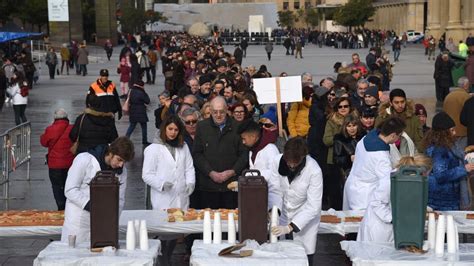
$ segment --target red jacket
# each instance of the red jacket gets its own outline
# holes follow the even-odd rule
[[[72,143],[69,137],[69,134],[73,126],[69,124],[69,120],[65,119],[56,119],[51,126],[47,127],[44,133],[40,139],[41,145],[48,148],[48,167],[52,169],[67,169],[71,166],[74,156],[70,151]]]

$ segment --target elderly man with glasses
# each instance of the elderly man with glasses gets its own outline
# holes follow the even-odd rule
[[[237,194],[229,190],[226,186],[231,182],[236,181],[242,170],[248,166],[248,151],[241,141],[238,132],[237,134],[238,126],[237,122],[228,116],[228,108],[225,100],[221,95],[213,99],[210,104],[211,113],[211,117],[202,121],[197,124],[196,133],[194,140],[193,151],[194,164],[198,172],[197,179],[199,183],[199,188],[201,208],[213,208],[211,209],[225,208],[232,209],[237,207]]]

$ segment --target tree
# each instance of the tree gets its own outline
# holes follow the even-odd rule
[[[13,14],[14,15],[18,11],[19,5],[16,4],[17,1],[13,0],[1,0],[0,3],[0,24],[4,24],[7,22],[11,20]]]
[[[315,8],[306,8],[304,14],[304,20],[308,28],[309,27],[316,27],[319,23],[320,18],[319,14]]]
[[[284,27],[289,28],[293,27],[293,26],[295,22],[295,16],[293,12],[289,10],[284,10],[286,11],[278,11],[278,22],[277,22],[280,27]]]
[[[34,26],[38,26],[38,30],[41,32],[42,26],[48,23],[48,11],[47,0],[28,0],[22,5],[20,9],[18,9],[17,17],[21,20],[23,24],[28,23],[32,24]]]
[[[338,9],[334,15],[334,19],[337,24],[349,27],[349,30],[352,30],[352,27],[356,27],[363,26],[369,19],[371,17],[375,14],[375,8],[372,4],[373,0],[349,0],[345,5]]]
[[[162,15],[162,13],[151,10],[145,11],[141,9],[136,9],[130,6],[125,6],[122,10],[122,15],[120,20],[121,22],[123,32],[134,33],[142,31],[145,25],[159,21],[165,21],[168,19]]]

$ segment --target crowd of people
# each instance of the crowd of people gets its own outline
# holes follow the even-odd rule
[[[426,124],[427,114],[424,106],[411,100],[403,89],[389,87],[393,76],[387,51],[379,46],[372,47],[362,63],[359,53],[353,53],[351,64],[335,63],[335,76],[316,81],[310,73],[302,73],[302,102],[282,104],[282,125],[278,124],[276,104],[260,105],[253,87],[253,79],[272,77],[265,65],[244,67],[242,63],[243,51],[231,54],[218,43],[182,33],[166,32],[152,37],[147,46],[125,44],[119,55],[119,63],[116,70],[120,75],[120,93],[109,78],[109,69],[100,69],[99,78],[91,84],[87,94],[84,112],[70,124],[65,109],[58,109],[54,114],[54,122],[41,137],[41,144],[48,148],[48,166],[55,199],[59,210],[65,209],[66,213],[62,239],[73,233],[83,242],[89,238],[89,224],[82,221],[81,217],[88,216],[90,208],[88,184],[98,170],[114,170],[121,179],[120,203],[123,208],[127,175],[125,163],[134,158],[134,146],[129,138],[139,122],[141,127],[144,152],[142,179],[151,189],[152,209],[188,208],[237,209],[237,193],[227,186],[236,181],[244,169],[258,169],[267,181],[269,188],[269,209],[276,205],[281,212],[280,225],[271,229],[271,233],[279,236],[290,235],[304,246],[311,266],[314,254],[321,210],[332,208],[336,210],[366,210],[358,237],[361,241],[392,242],[390,200],[390,174],[404,165],[422,165],[429,178],[429,207],[435,210],[457,210],[470,208],[469,174],[474,168],[474,164],[464,162],[464,148],[474,144],[474,121],[469,114],[474,107],[474,101],[470,96],[471,79],[464,77],[459,79],[457,88],[445,93],[443,111],[435,115],[430,129]],[[150,140],[147,135],[147,106],[151,101],[144,84],[155,84],[158,60],[164,77],[165,90],[158,95],[160,104],[154,113],[155,136]],[[177,240],[163,239],[163,262],[166,266]],[[120,137],[114,123],[128,114],[130,124],[125,137]],[[26,79],[18,79],[18,71],[14,71],[8,82],[20,80],[31,86]],[[21,123],[24,117],[24,109],[16,108],[15,115]],[[287,133],[279,135],[279,126]],[[17,87],[9,86],[21,91],[21,83]],[[105,49],[108,54],[111,48],[106,45]],[[443,61],[444,54],[437,57]]]

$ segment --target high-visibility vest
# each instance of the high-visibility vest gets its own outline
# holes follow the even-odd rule
[[[110,82],[107,88],[103,89],[105,88],[97,81],[93,83],[92,83],[90,87],[92,88],[96,96],[100,96],[98,97],[105,96],[113,96],[114,94],[115,86],[113,82]]]

